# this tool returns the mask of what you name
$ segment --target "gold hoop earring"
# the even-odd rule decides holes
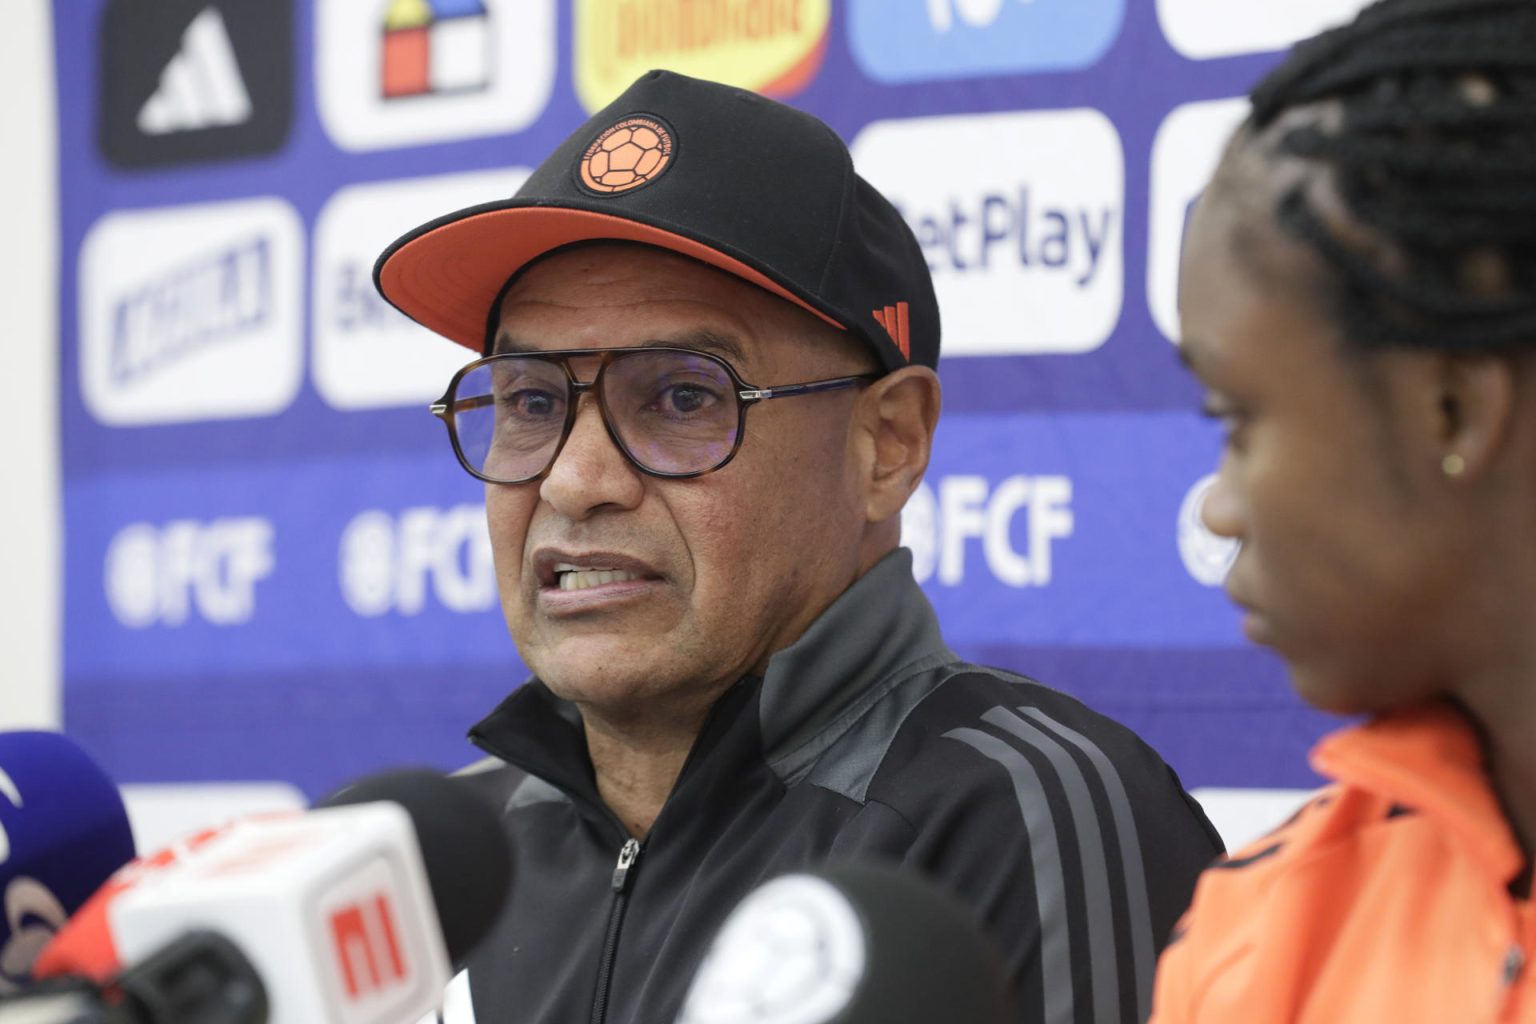
[[[1466,463],[1464,457],[1458,453],[1449,453],[1442,458],[1442,471],[1447,478],[1458,478],[1466,469]]]

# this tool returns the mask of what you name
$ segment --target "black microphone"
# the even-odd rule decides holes
[[[676,1024],[1006,1024],[1015,1020],[1003,962],[966,907],[932,883],[887,865],[849,863],[773,879],[746,896],[722,926],[692,983]]]
[[[249,960],[231,942],[213,932],[193,930],[124,972],[112,985],[103,987],[83,978],[52,979],[32,986],[23,994],[0,998],[0,1024],[269,1024],[269,1010],[265,989]]]

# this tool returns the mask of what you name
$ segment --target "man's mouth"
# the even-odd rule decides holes
[[[596,567],[578,567],[564,562],[554,566],[556,586],[562,591],[578,591],[617,582],[625,582],[642,579],[639,574],[619,569]]]

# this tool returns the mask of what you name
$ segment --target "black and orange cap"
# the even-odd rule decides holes
[[[485,344],[488,316],[510,277],[551,250],[580,241],[604,239],[634,241],[668,249],[725,270],[865,339],[888,371],[909,364],[935,366],[939,355],[940,321],[931,276],[918,242],[897,209],[854,171],[847,147],[827,125],[810,115],[748,91],[663,71],[650,71],[563,142],[510,199],[461,210],[416,228],[389,246],[374,265],[374,282],[385,299],[417,322],[479,353]]]

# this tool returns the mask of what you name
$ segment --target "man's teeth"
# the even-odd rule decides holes
[[[625,571],[606,569],[572,570],[557,569],[558,588],[563,591],[571,591],[585,589],[610,583],[634,580],[641,578],[636,574]]]

